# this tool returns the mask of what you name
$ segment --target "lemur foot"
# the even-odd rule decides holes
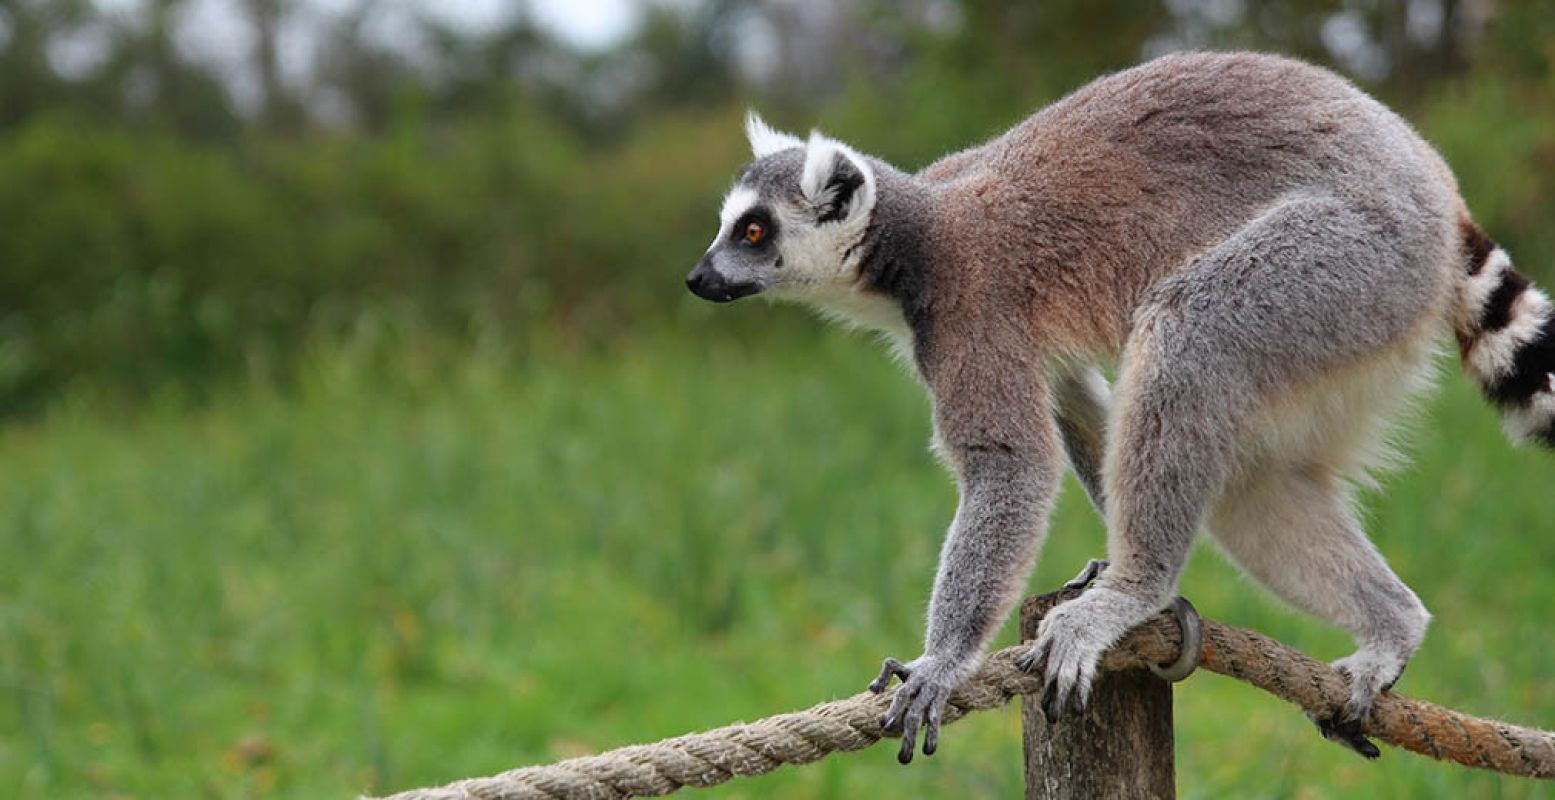
[[[1369,717],[1372,706],[1378,695],[1391,689],[1403,672],[1404,662],[1396,656],[1375,648],[1364,647],[1354,654],[1334,662],[1332,666],[1347,677],[1352,692],[1342,707],[1326,718],[1308,715],[1325,738],[1336,742],[1370,759],[1378,758],[1381,750],[1361,733],[1361,722]]]
[[[1042,672],[1046,678],[1041,705],[1048,721],[1055,724],[1064,713],[1080,715],[1088,702],[1092,684],[1102,654],[1138,621],[1148,616],[1151,609],[1141,609],[1134,599],[1122,593],[1105,588],[1092,587],[1079,597],[1059,605],[1047,614],[1040,625],[1036,644],[1016,662],[1017,667],[1028,672]],[[1093,567],[1089,565],[1074,582],[1080,582]]]
[[[952,690],[961,682],[962,676],[936,658],[925,655],[905,665],[893,658],[885,658],[879,676],[869,684],[868,691],[878,694],[886,690],[894,676],[901,678],[903,682],[896,692],[891,705],[879,722],[885,733],[902,735],[898,761],[905,765],[912,761],[919,727],[924,729],[922,753],[930,757],[937,751],[937,741],[943,710]]]
[[[1183,597],[1179,596],[1174,599],[1171,609],[1181,631],[1180,649],[1178,658],[1170,664],[1146,664],[1150,671],[1158,677],[1169,682],[1179,682],[1185,679],[1196,670],[1202,658],[1203,648],[1202,620],[1192,603]]]
[[[1369,714],[1373,703],[1378,695],[1391,689],[1402,674],[1405,667],[1405,661],[1397,655],[1369,646],[1364,646],[1354,654],[1333,662],[1332,666],[1349,680],[1351,689],[1350,696],[1340,713],[1340,718],[1344,720],[1362,720]]]

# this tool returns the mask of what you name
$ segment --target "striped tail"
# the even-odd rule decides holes
[[[1547,295],[1532,285],[1528,278],[1512,269],[1508,255],[1471,222],[1463,222],[1463,237],[1467,274],[1460,287],[1454,323],[1465,369],[1500,412],[1507,433],[1516,442],[1535,442],[1555,449],[1555,307]]]

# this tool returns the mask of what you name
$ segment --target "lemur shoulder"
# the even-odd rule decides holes
[[[1319,724],[1326,735],[1370,754],[1356,724],[1402,671],[1424,636],[1430,614],[1370,544],[1355,516],[1347,482],[1375,464],[1386,424],[1428,381],[1437,342],[1455,338],[1467,372],[1498,408],[1512,437],[1555,447],[1555,324],[1550,303],[1473,222],[1447,165],[1402,119],[1340,77],[1302,62],[1262,54],[1171,55],[1093,82],[992,140],[910,174],[817,133],[802,141],[749,117],[746,129],[755,155],[725,199],[718,235],[687,280],[698,296],[720,302],[758,293],[810,303],[828,314],[889,333],[907,352],[931,395],[937,447],[956,475],[962,497],[942,550],[922,656],[904,665],[888,660],[873,688],[903,677],[884,723],[903,734],[902,760],[910,760],[921,727],[925,754],[934,752],[942,707],[951,690],[975,671],[989,640],[1015,601],[1043,540],[1065,456],[1107,522],[1109,565],[1088,591],[1047,616],[1024,666],[1044,673],[1049,716],[1083,709],[1101,652],[1171,601],[1193,537],[1204,526],[1239,565],[1285,601],[1351,632],[1359,649],[1336,664],[1351,678],[1351,700]],[[1098,367],[1117,370],[1110,387]]]

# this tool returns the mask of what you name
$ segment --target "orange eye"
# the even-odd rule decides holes
[[[744,238],[747,243],[754,245],[762,241],[765,236],[765,229],[760,223],[753,221],[747,224],[744,231]]]

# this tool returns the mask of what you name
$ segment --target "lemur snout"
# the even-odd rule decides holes
[[[710,264],[709,260],[703,259],[687,277],[686,282],[688,289],[700,298],[715,302],[727,302],[756,293],[760,288],[759,284],[752,282],[730,282]]]

